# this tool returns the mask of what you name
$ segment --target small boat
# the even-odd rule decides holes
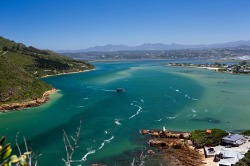
[[[125,89],[123,88],[118,88],[117,87],[116,92],[125,92]]]

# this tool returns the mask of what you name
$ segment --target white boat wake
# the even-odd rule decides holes
[[[114,136],[113,135],[110,139],[104,140],[99,148],[98,147],[99,150],[103,148],[106,143],[110,143],[113,138],[114,140]]]

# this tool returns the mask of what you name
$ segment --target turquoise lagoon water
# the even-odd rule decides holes
[[[39,160],[39,165],[51,165],[56,166],[63,165],[62,157],[66,157],[62,137],[63,133],[61,129],[65,129],[69,135],[74,135],[81,116],[83,120],[79,145],[74,156],[74,160],[82,160],[82,163],[75,163],[72,165],[88,165],[92,163],[104,163],[108,165],[130,165],[137,150],[144,150],[146,145],[145,137],[140,135],[138,131],[141,129],[160,129],[164,126],[171,130],[189,131],[195,129],[203,129],[216,127],[231,131],[236,130],[249,129],[250,105],[250,90],[248,86],[250,82],[250,77],[245,75],[236,75],[219,73],[203,69],[187,68],[178,68],[166,66],[167,61],[141,61],[139,62],[123,62],[95,63],[96,70],[82,73],[44,78],[43,80],[51,84],[60,91],[52,95],[49,102],[39,107],[30,109],[23,111],[16,111],[0,114],[0,135],[6,135],[8,140],[14,142],[16,133],[20,131],[19,141],[22,142],[22,136],[25,136],[34,151],[41,151],[42,155]],[[125,93],[118,93],[114,90],[119,87],[127,89]]]

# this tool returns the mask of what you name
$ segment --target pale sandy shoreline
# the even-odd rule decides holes
[[[23,102],[17,102],[8,104],[4,104],[0,106],[0,112],[8,112],[14,110],[21,110],[27,108],[40,106],[40,105],[45,103],[49,100],[49,96],[52,94],[56,93],[58,90],[53,88],[53,89],[46,91],[41,98],[38,98],[34,100]]]
[[[220,68],[212,67],[195,67],[193,68],[198,68],[205,69],[218,71]]]
[[[96,69],[88,69],[90,70],[86,70],[74,72],[62,73],[57,74],[53,75],[47,75],[39,78],[43,78],[50,77],[63,75],[74,74],[86,72],[91,71]]]
[[[170,65],[168,66],[172,67],[176,67],[187,68],[193,68],[204,69],[217,71],[221,68],[217,67],[209,67],[201,66],[203,67],[199,66],[176,66],[172,65],[174,66]]]

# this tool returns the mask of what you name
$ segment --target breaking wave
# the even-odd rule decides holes
[[[158,122],[162,121],[162,118],[158,120],[154,120],[156,121],[160,121]]]
[[[99,148],[98,147],[99,150],[103,148],[106,143],[110,143],[113,138],[114,140],[114,136],[113,135],[110,139],[104,140]]]
[[[80,100],[88,100],[89,98],[90,97],[85,97]]]
[[[142,107],[138,105],[136,105],[136,104],[140,104],[140,102],[142,103],[144,103],[144,100],[143,99],[140,99],[140,102],[137,101],[132,101],[131,106],[134,106],[137,107],[138,109],[136,113],[129,117],[129,119],[131,119],[133,118],[142,112],[141,110],[142,110]],[[135,104],[136,103],[136,104]]]
[[[82,161],[86,161],[87,160],[87,156],[91,154],[93,154],[97,151],[96,150],[92,150],[87,153],[82,157]]]
[[[185,94],[185,98],[187,98],[193,100],[198,100],[198,99],[188,96],[190,95]]]
[[[91,150],[91,148],[86,149],[89,151],[82,157],[81,161],[86,161],[88,156],[95,153],[97,150],[101,150],[105,145],[106,143],[110,143],[112,139],[113,141],[114,137],[113,135],[112,137],[106,140],[102,140],[104,141],[102,142],[100,147],[96,150]]]
[[[135,114],[129,117],[129,119],[132,119],[133,118],[142,112],[141,109],[142,111],[142,107],[141,107],[137,105],[133,105],[139,108]]]
[[[118,125],[122,125],[119,121],[119,119],[115,119],[115,122],[114,123]]]
[[[166,117],[166,119],[174,119],[178,116],[176,115],[172,117]]]

